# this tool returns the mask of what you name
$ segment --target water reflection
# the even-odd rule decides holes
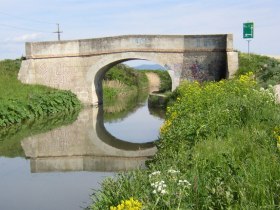
[[[137,143],[152,142],[158,139],[160,126],[163,122],[163,118],[162,118],[157,115],[152,115],[149,109],[147,103],[143,103],[135,112],[131,113],[123,119],[117,121],[111,122],[105,122],[105,127],[112,135],[117,136],[121,139],[127,141]]]
[[[156,149],[152,143],[134,143],[126,142],[115,137],[108,132],[104,127],[103,110],[95,108],[81,110],[77,120],[73,124],[60,127],[43,134],[40,134],[25,138],[21,143],[22,146],[27,157],[31,158],[30,164],[32,172],[67,171],[110,171],[129,170],[133,168],[143,167],[145,160],[155,154]]]
[[[55,128],[73,123],[76,120],[79,113],[76,111],[66,113],[58,115],[41,118],[34,119],[28,120],[21,124],[17,124],[6,128],[0,129],[0,156],[9,157],[24,157],[25,155],[23,150],[21,146],[21,140],[29,136],[35,135],[39,133],[43,133]]]
[[[138,90],[136,94],[133,92],[130,94],[126,95],[122,97],[118,97],[108,101],[104,100],[104,103],[102,107],[104,115],[103,114],[104,120],[104,122],[109,123],[111,123],[121,121],[128,117],[130,115],[138,110],[138,108],[143,106],[147,100],[149,93],[148,95],[148,90],[144,89],[142,90]]]
[[[137,113],[140,107],[143,111],[146,98],[133,96],[130,103],[123,103],[114,110],[112,104],[106,107],[94,108],[82,110],[80,113],[69,113],[65,115],[32,121],[0,131],[0,181],[0,209],[10,210],[21,209],[37,210],[38,209],[80,209],[80,206],[85,207],[91,203],[89,195],[93,193],[91,189],[99,190],[102,179],[108,176],[114,176],[114,172],[130,170],[136,168],[145,167],[144,162],[156,153],[156,149],[153,144],[148,141],[157,139],[154,137],[148,137],[147,132],[142,132],[141,137],[146,143],[124,141],[118,133],[110,133],[110,127],[104,126],[116,122],[120,122],[137,114],[147,127],[150,121],[147,114],[160,119],[161,113],[156,112],[146,107],[145,115]],[[127,134],[135,131],[126,126],[124,132]],[[1,156],[10,157],[19,157],[17,158],[4,158]],[[135,127],[142,127],[143,125],[137,125]],[[16,197],[17,202],[14,202]],[[29,157],[26,159],[22,157]]]

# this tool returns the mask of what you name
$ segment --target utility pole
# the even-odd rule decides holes
[[[58,22],[57,24],[57,31],[56,31],[52,33],[57,33],[58,35],[58,41],[60,41],[60,34],[64,32],[62,31],[60,31],[59,24]]]

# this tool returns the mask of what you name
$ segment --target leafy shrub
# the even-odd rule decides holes
[[[253,72],[255,75],[257,81],[261,86],[265,88],[269,87],[269,85],[273,85],[280,84],[280,62],[276,59],[265,56],[258,55],[252,54],[249,55],[244,53],[239,53],[239,68],[237,74],[237,76],[248,73],[249,72]]]
[[[112,80],[118,81],[128,86],[136,86],[140,88],[143,83],[147,83],[148,82],[146,76],[142,73],[140,71],[136,71],[136,70],[123,64],[117,64],[117,65],[113,67],[105,74],[104,79],[105,81]]]
[[[66,112],[71,111],[75,109],[78,110],[81,108],[81,104],[75,95],[69,91],[64,91],[58,90],[40,85],[31,85],[23,84],[17,79],[17,75],[20,67],[21,62],[20,58],[16,60],[8,60],[0,61],[0,127],[4,127],[23,122],[25,120],[30,119],[37,118],[41,116],[48,116],[56,114],[62,112]]]
[[[76,97],[74,94],[69,91],[54,91],[48,92],[43,94],[31,96],[28,101],[24,101],[16,99],[2,99],[0,105],[0,127],[8,126],[16,123],[20,123],[27,119],[33,119],[42,116],[48,116],[56,114],[62,112],[66,112],[75,110],[79,110],[81,107],[80,101]]]
[[[147,89],[148,87],[148,80],[146,76],[143,72],[140,72],[123,64],[119,64],[113,67],[105,74],[103,82],[103,100],[104,104],[116,104],[117,101],[133,94],[138,94],[136,93],[140,90]]]

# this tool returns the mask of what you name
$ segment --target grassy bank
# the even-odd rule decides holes
[[[113,67],[105,74],[103,84],[103,98],[104,104],[108,104],[113,102],[117,100],[122,100],[123,98],[133,94],[135,95],[139,90],[148,88],[148,80],[144,73],[139,71],[137,71],[123,64],[119,64]]]
[[[103,182],[101,191],[94,194],[91,209],[123,209],[127,206],[137,209],[274,209],[280,208],[280,114],[280,105],[275,103],[275,99],[271,89],[262,89],[256,81],[269,86],[266,82],[262,83],[259,76],[265,73],[259,70],[258,75],[255,67],[245,68],[241,61],[239,74],[253,70],[256,74],[249,73],[228,81],[210,82],[202,84],[184,82],[172,96],[177,98],[173,105],[168,108],[166,120],[161,129],[160,139],[157,143],[158,152],[148,164],[147,170],[138,170],[119,175],[116,179],[108,179]]]
[[[96,203],[91,209],[107,209],[111,206],[117,206],[121,201],[132,197],[142,203],[143,209],[260,209],[264,208],[273,209],[280,207],[280,175],[279,171],[280,163],[279,150],[277,146],[280,136],[280,126],[279,105],[276,106],[272,92],[260,90],[250,76],[243,76],[238,79],[230,81],[222,81],[218,83],[208,83],[201,85],[197,83],[183,83],[177,91],[178,98],[175,104],[167,110],[167,119],[161,130],[160,140],[157,144],[159,149],[156,155],[150,163],[148,169],[144,171],[135,171],[125,175],[120,175],[117,180],[110,179],[105,181],[101,192],[94,197]]]
[[[276,59],[270,57],[253,54],[248,55],[248,54],[243,53],[239,53],[239,69],[237,73],[238,76],[249,72],[253,72],[255,76],[257,81],[262,87],[266,88],[270,85],[273,85],[280,84],[280,61]]]
[[[17,123],[21,123],[26,120],[31,119],[37,118],[43,116],[48,116],[63,112],[68,112],[77,109],[77,110],[81,108],[81,104],[74,94],[69,91],[63,91],[54,89],[39,85],[31,85],[23,84],[17,79],[17,75],[20,67],[21,60],[8,60],[0,61],[0,128],[6,127]]]

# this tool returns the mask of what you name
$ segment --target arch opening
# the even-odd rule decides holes
[[[153,91],[160,92],[171,91],[172,87],[172,82],[169,72],[163,66],[151,61],[147,61],[147,59],[135,59],[124,59],[113,62],[101,68],[95,78],[95,82],[98,83],[99,89],[99,100],[102,101],[102,105],[104,121],[104,128],[113,136],[124,141],[135,143],[145,143],[152,142],[158,139],[159,133],[159,129],[164,120],[164,111],[149,108],[147,103],[149,94]],[[106,94],[111,87],[112,92],[116,92],[119,94],[111,101],[109,101]],[[161,85],[161,80],[163,76],[170,83],[167,85]],[[129,81],[125,74],[128,74],[136,80]],[[109,79],[120,79],[120,82],[115,83]],[[145,83],[141,80],[145,77]],[[119,72],[125,72],[124,75]],[[125,78],[119,78],[120,75]],[[163,80],[163,84],[167,83]],[[155,86],[151,85],[153,82]]]
[[[95,68],[97,69],[92,69],[95,71],[95,75],[93,75],[93,82],[92,84],[93,94],[97,94],[93,96],[93,104],[103,104],[103,87],[102,82],[105,75],[108,71],[114,67],[119,64],[123,64],[127,66],[136,70],[145,70],[143,68],[145,65],[150,68],[150,69],[146,69],[146,70],[156,70],[167,71],[170,79],[170,83],[171,89],[172,92],[175,88],[174,83],[174,71],[166,68],[166,64],[164,64],[164,65],[157,61],[153,61],[147,58],[123,58],[125,59],[120,59],[109,62],[107,64],[100,66],[101,65],[97,65]],[[137,63],[130,64],[133,62],[137,62],[138,61],[142,62],[141,66],[140,65],[136,66]],[[156,66],[160,69],[152,69],[149,67],[152,66]]]

